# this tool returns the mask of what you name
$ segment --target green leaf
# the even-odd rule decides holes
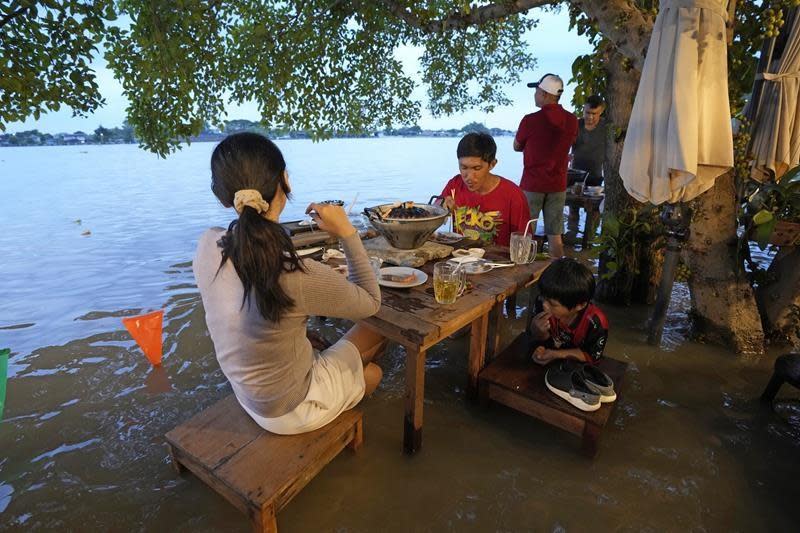
[[[611,212],[607,211],[603,218],[603,233],[607,232],[611,237],[618,237],[620,230],[620,223],[617,217]]]
[[[769,243],[773,231],[777,222],[773,217],[772,219],[762,224],[756,226],[754,230],[754,237],[760,249],[764,250]]]

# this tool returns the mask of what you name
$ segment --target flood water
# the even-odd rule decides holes
[[[193,476],[177,477],[168,463],[163,433],[231,392],[215,360],[190,264],[198,236],[210,225],[226,225],[232,216],[210,194],[208,163],[213,144],[201,143],[161,160],[132,146],[0,148],[0,348],[11,348],[5,415],[0,424],[0,530],[139,531],[247,531],[246,518]],[[345,450],[278,515],[280,531],[624,531],[796,531],[800,490],[800,394],[784,386],[776,413],[763,410],[756,399],[768,380],[777,349],[760,358],[740,359],[727,350],[686,339],[687,286],[677,283],[661,348],[644,343],[648,308],[606,308],[612,327],[606,354],[631,363],[623,393],[594,461],[581,456],[577,439],[500,406],[484,409],[465,400],[467,338],[444,342],[427,352],[424,448],[413,458],[401,454],[404,351],[393,344],[381,361],[386,377],[375,395],[364,402],[366,443],[356,455]],[[356,210],[388,200],[426,200],[456,173],[455,139],[381,139],[334,140],[317,145],[306,141],[282,141],[295,197],[283,218],[298,217],[309,201],[337,198],[349,203],[358,191]],[[164,364],[154,371],[122,327],[120,318],[156,309],[165,309]],[[522,161],[511,149],[511,138],[500,138],[498,173],[516,181]],[[334,339],[349,326],[341,321],[314,322],[327,338]],[[505,342],[524,328],[523,318],[507,317],[502,324]],[[523,316],[528,300],[519,298],[517,314]]]

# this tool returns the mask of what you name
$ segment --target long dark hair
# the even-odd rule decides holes
[[[231,223],[226,234],[218,242],[222,249],[222,258],[218,271],[230,259],[244,287],[242,308],[254,292],[257,309],[266,320],[278,322],[283,312],[294,305],[294,301],[281,287],[278,280],[282,273],[303,269],[289,236],[278,223],[265,219],[253,207],[245,206],[237,219]],[[235,192],[245,189],[254,189],[260,192],[265,201],[272,202],[279,187],[289,198],[290,190],[285,174],[286,163],[278,147],[271,141],[262,135],[244,132],[230,135],[217,145],[211,157],[212,191],[225,207],[233,207]]]

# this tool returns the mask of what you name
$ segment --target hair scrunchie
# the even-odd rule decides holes
[[[241,214],[245,206],[251,207],[256,210],[256,212],[265,217],[269,207],[269,202],[265,201],[259,191],[254,189],[243,189],[236,192],[234,196],[234,207],[237,213]]]

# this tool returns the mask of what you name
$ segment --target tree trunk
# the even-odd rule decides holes
[[[607,118],[615,132],[615,142],[609,144],[604,171],[605,199],[604,210],[622,218],[623,213],[632,209],[639,209],[642,205],[631,197],[625,189],[619,174],[619,169],[625,135],[641,73],[627,66],[623,56],[610,45],[603,53],[603,59],[607,75],[607,101],[608,105]],[[639,272],[618,271],[614,277],[600,280],[597,293],[598,299],[605,302],[619,304],[628,304],[633,301],[651,304],[660,276],[655,274],[660,272],[663,255],[646,246],[641,246],[638,258],[612,258],[619,264],[630,264],[637,265]],[[599,273],[606,273],[605,264],[610,258],[604,255],[600,259]]]
[[[764,334],[753,291],[736,260],[737,235],[736,230],[736,205],[733,176],[730,172],[717,179],[714,187],[693,201],[692,209],[691,232],[687,246],[687,257],[691,272],[689,283],[695,332],[718,343],[729,344],[739,354],[763,354]]]
[[[800,247],[784,248],[774,258],[768,270],[768,277],[774,281],[759,287],[756,295],[768,333],[778,336],[792,344],[795,351],[800,351]]]

